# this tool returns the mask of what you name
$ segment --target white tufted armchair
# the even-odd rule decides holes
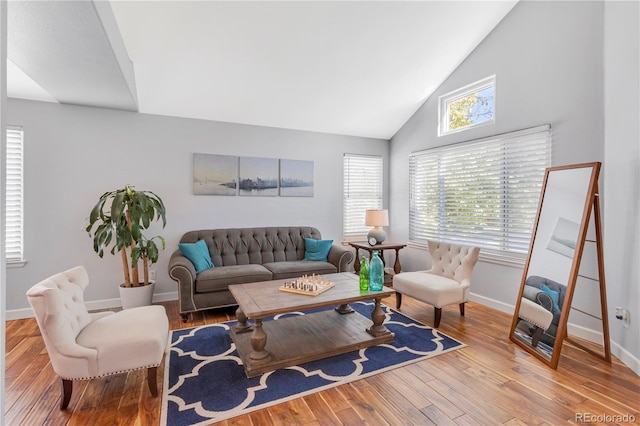
[[[149,306],[124,310],[119,312],[88,313],[83,300],[83,292],[89,282],[85,267],[79,266],[45,279],[28,290],[27,294],[29,302],[33,309],[54,370],[62,380],[62,396],[60,408],[65,410],[71,398],[73,380],[84,380],[141,369],[148,368],[148,384],[153,397],[157,396],[157,367],[161,363],[166,347],[168,335],[168,319],[163,306]]]
[[[459,304],[460,314],[464,317],[464,305],[468,299],[470,287],[472,271],[478,259],[480,249],[476,247],[463,246],[432,241],[428,241],[428,247],[433,260],[432,268],[428,271],[404,272],[395,275],[393,279],[393,286],[396,293],[396,308],[400,309],[403,294],[414,298],[434,306],[434,328],[439,327],[442,313],[442,307],[453,304]]]

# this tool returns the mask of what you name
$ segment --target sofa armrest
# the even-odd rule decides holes
[[[353,252],[349,249],[340,245],[336,244],[332,244],[331,248],[328,255],[328,262],[332,263],[337,268],[338,272],[346,272],[349,265],[354,260],[354,256]]]
[[[176,250],[172,255],[169,262],[168,269],[169,276],[178,283],[178,287],[180,310],[181,313],[194,311],[196,308],[193,296],[195,289],[195,283],[197,275],[194,266],[190,260],[184,256],[180,250]]]
[[[523,297],[536,303],[540,305],[550,312],[553,312],[553,302],[549,295],[545,293],[538,288],[528,285],[524,285]]]

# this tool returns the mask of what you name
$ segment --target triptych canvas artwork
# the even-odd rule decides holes
[[[195,153],[193,157],[193,189],[194,195],[219,195],[275,196],[314,197],[314,161],[252,157],[246,157]]]

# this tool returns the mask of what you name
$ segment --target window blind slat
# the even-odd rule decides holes
[[[409,158],[410,190],[409,223],[410,241],[424,243],[429,238],[474,245],[498,252],[527,253],[545,170],[551,164],[551,127],[547,125],[473,141],[412,153]]]

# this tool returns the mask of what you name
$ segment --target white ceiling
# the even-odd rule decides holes
[[[139,112],[145,113],[389,139],[511,9],[517,1],[357,1],[335,2],[287,1],[283,2],[205,1],[111,1],[112,16],[104,7],[106,3],[48,1],[44,16],[49,16],[53,23],[31,25],[32,20],[23,17],[12,25],[12,5],[25,2],[9,1],[8,57],[19,65],[25,62],[22,89],[17,86],[16,75],[21,74],[20,69],[8,69],[8,96],[105,107],[105,98],[117,89],[99,90],[94,86],[106,87],[115,82],[134,91]],[[83,77],[73,76],[69,71],[57,73],[58,77],[69,75],[67,83],[46,81],[63,60],[54,65],[25,60],[23,56],[45,56],[28,37],[20,43],[11,43],[29,28],[31,34],[38,34],[71,54],[66,67],[87,68]],[[118,29],[134,68],[135,82],[127,81],[127,61],[110,60],[120,72],[104,72],[106,59],[83,56],[118,56]],[[94,5],[98,20],[89,19],[87,10],[77,11],[70,4]],[[99,37],[87,26],[101,27],[107,37]],[[111,42],[116,55],[104,49],[105,39]],[[87,80],[88,88],[78,89],[80,80]],[[75,88],[81,93],[64,96]],[[116,25],[110,25],[110,16],[115,18]],[[27,55],[19,51],[31,50]]]

